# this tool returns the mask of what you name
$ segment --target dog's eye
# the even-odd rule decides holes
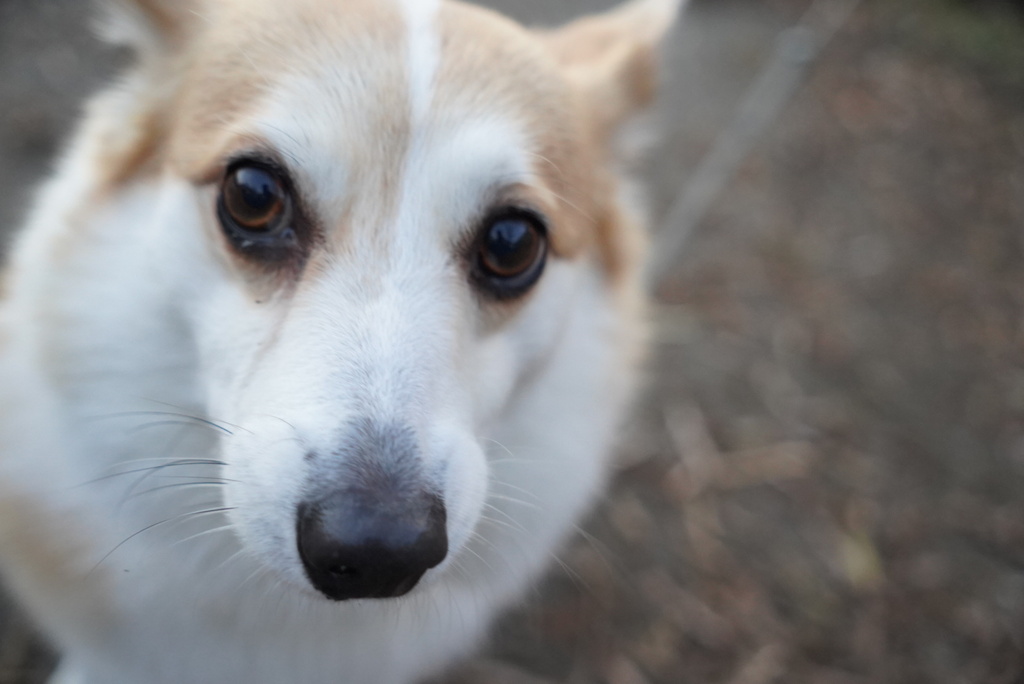
[[[226,234],[236,249],[248,253],[252,253],[259,258],[275,258],[281,255],[281,251],[295,246],[296,238],[292,225],[292,199],[284,181],[279,173],[264,165],[254,162],[241,162],[229,168],[223,181],[218,206],[219,217]]]
[[[224,205],[229,216],[239,227],[256,232],[272,232],[284,213],[285,201],[285,192],[279,180],[268,170],[255,166],[241,166],[233,170],[225,180],[223,191]]]
[[[547,251],[547,235],[543,224],[533,213],[517,210],[508,210],[493,216],[485,223],[478,242],[475,273],[477,282],[491,294],[501,299],[513,298],[526,293],[538,280],[543,270]]]

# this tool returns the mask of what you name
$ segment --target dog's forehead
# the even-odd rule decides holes
[[[177,158],[194,167],[233,144],[275,106],[281,122],[307,126],[317,119],[316,129],[331,128],[351,142],[365,142],[379,163],[383,144],[407,148],[413,133],[430,125],[457,124],[467,119],[513,121],[545,147],[551,130],[562,119],[567,101],[564,82],[552,60],[533,34],[497,14],[471,5],[433,0],[295,0],[289,3],[232,0],[217,5],[190,56],[176,138]],[[308,129],[295,143],[324,144]]]
[[[183,96],[181,119],[174,139],[173,156],[193,179],[215,172],[225,159],[248,148],[266,146],[283,158],[337,224],[391,221],[411,195],[429,199],[453,214],[468,212],[489,186],[520,184],[578,206],[570,196],[581,183],[570,178],[570,169],[581,169],[566,81],[536,35],[496,13],[468,4],[435,0],[304,0],[242,3],[234,0],[209,17],[207,30],[197,44]],[[567,228],[555,239],[568,250],[572,232]],[[417,171],[420,187],[411,189],[405,179]]]

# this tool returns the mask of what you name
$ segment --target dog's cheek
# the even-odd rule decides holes
[[[282,314],[280,304],[253,302],[244,288],[225,275],[214,271],[206,283],[206,292],[192,300],[191,317],[202,382],[200,393],[205,399],[205,413],[212,420],[226,427],[216,459],[223,461],[222,474],[228,481],[224,489],[224,506],[230,509],[228,516],[248,556],[258,558],[261,565],[275,570],[278,575],[302,585],[301,567],[294,555],[294,514],[303,480],[302,451],[289,424],[269,417],[276,414],[275,407],[260,401],[260,397],[278,397],[287,393],[287,388],[258,386],[259,371]]]
[[[581,261],[553,260],[547,267],[544,275],[538,285],[521,307],[502,327],[478,340],[476,357],[471,380],[479,427],[485,431],[502,417],[504,411],[526,385],[539,373],[558,348],[570,313],[575,305],[586,264]]]
[[[210,281],[224,277],[223,268],[218,262],[213,249],[217,228],[214,215],[212,189],[198,188],[186,180],[170,176],[160,180],[146,219],[149,223],[143,228],[148,234],[144,257],[151,268],[150,277],[181,305],[187,306],[188,302],[202,297]]]

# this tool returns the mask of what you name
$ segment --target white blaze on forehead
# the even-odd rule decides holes
[[[436,20],[440,5],[440,0],[397,0],[406,19],[408,31],[408,72],[413,123],[421,121],[429,108],[433,93],[435,78],[440,60],[440,39],[436,24]]]

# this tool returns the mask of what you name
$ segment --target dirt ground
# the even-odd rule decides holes
[[[625,437],[612,489],[548,576],[516,611],[500,622],[484,654],[443,680],[442,684],[669,684],[868,683],[1009,684],[1024,682],[1024,208],[1024,63],[1024,18],[1010,14],[978,19],[977,8],[948,11],[943,1],[877,0],[863,4],[814,68],[809,80],[752,152],[694,235],[671,275],[657,288],[657,331],[649,388]],[[100,51],[83,29],[84,3],[74,0],[0,0],[0,225],[10,225],[23,210],[26,188],[44,172],[78,102],[118,58]],[[805,1],[696,0],[687,24],[672,41],[662,119],[666,141],[649,168],[657,206],[664,211],[712,144],[782,28],[797,20]],[[0,683],[40,682],[50,660],[17,614],[8,610],[0,632]],[[562,20],[595,3],[509,0],[501,6],[530,21]]]

